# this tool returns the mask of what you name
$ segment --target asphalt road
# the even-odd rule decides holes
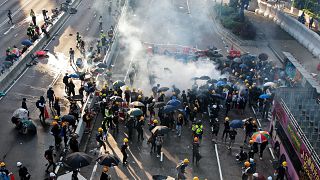
[[[49,11],[48,16],[52,16],[51,9],[61,6],[59,4],[65,1],[61,0],[27,0],[23,1],[15,0],[2,0],[0,3],[0,39],[1,37],[0,45],[0,49],[1,55],[0,59],[5,56],[5,50],[9,47],[16,45],[18,48],[22,47],[21,41],[28,38],[26,31],[29,25],[32,21],[30,15],[30,10],[33,9],[37,17],[37,24],[43,23],[43,19],[42,10],[45,9]],[[12,17],[14,25],[8,24],[8,10],[11,10],[12,14]]]
[[[132,34],[138,33],[139,40],[146,42],[165,44],[176,44],[204,49],[209,46],[213,45],[220,49],[224,55],[227,54],[226,44],[229,48],[231,45],[218,34],[216,26],[210,19],[212,16],[210,8],[212,8],[212,1],[181,0],[175,1],[167,0],[160,3],[156,1],[139,1],[139,5],[144,8],[134,10],[130,16],[130,21],[133,25],[132,29],[139,27],[138,32],[134,31]],[[182,136],[180,139],[174,132],[170,132],[165,138],[163,147],[164,157],[163,163],[156,158],[154,154],[150,154],[150,146],[145,142],[137,142],[136,137],[129,144],[130,148],[129,157],[129,166],[124,168],[121,164],[117,167],[111,168],[110,173],[113,178],[128,179],[150,179],[152,175],[160,174],[172,176],[176,176],[176,164],[185,158],[192,159],[192,152],[191,145],[192,141],[190,127],[184,126],[182,132]],[[189,180],[194,176],[198,176],[202,179],[220,179],[217,156],[214,143],[211,142],[211,138],[208,122],[204,121],[204,135],[200,150],[203,157],[198,167],[191,164],[187,170],[187,176]],[[222,135],[223,127],[224,111],[220,115],[220,131],[218,137],[217,150],[223,178],[228,180],[241,178],[241,165],[235,161],[235,156],[239,151],[240,145],[243,145],[244,134],[243,130],[239,129],[234,147],[231,151],[227,150],[226,144],[219,139]],[[114,59],[113,76],[114,80],[125,78],[130,65],[132,57],[124,51],[119,49]],[[127,136],[127,132],[123,124],[121,124],[120,133],[113,136],[109,136],[107,146],[110,152],[117,155],[121,158],[120,148],[123,138]],[[267,177],[273,173],[270,161],[271,158],[266,149],[264,159],[259,161],[256,156],[257,166],[257,171]],[[80,173],[86,178],[90,178],[93,170],[97,170],[93,173],[93,179],[98,179],[103,168],[99,165],[94,169],[94,162],[90,166],[82,168]],[[240,115],[237,110],[230,111],[230,119],[243,119],[254,115],[248,108],[244,115]],[[96,147],[95,135],[89,140],[86,152],[89,153]],[[145,76],[135,80],[133,87],[138,88],[149,78]],[[96,134],[96,129],[100,126],[101,118],[99,116],[92,132]],[[151,135],[146,127],[144,132],[145,139]],[[142,89],[147,97],[149,89]],[[192,82],[190,82],[190,87],[192,86]]]
[[[34,179],[45,179],[45,166],[46,162],[43,155],[48,146],[53,144],[53,138],[49,133],[49,128],[41,125],[38,119],[38,112],[36,108],[35,103],[38,99],[40,95],[44,95],[48,87],[56,76],[60,73],[72,72],[72,70],[68,65],[68,52],[70,47],[75,48],[75,35],[78,30],[86,41],[94,41],[99,36],[98,17],[102,14],[104,21],[103,26],[106,30],[115,23],[116,18],[115,11],[117,8],[115,3],[113,3],[111,16],[106,10],[108,5],[106,1],[99,0],[98,1],[83,0],[78,8],[78,13],[71,16],[64,26],[55,36],[52,42],[48,44],[47,48],[51,54],[49,59],[41,60],[39,64],[28,69],[24,75],[20,78],[8,93],[0,102],[1,111],[0,112],[1,119],[0,134],[0,159],[6,162],[8,169],[17,174],[15,165],[17,161],[21,161],[29,170]],[[14,110],[21,106],[21,101],[23,97],[27,98],[27,103],[30,113],[30,115],[37,127],[38,131],[37,135],[33,137],[19,135],[11,122],[11,117]],[[57,96],[64,97],[63,88],[60,77],[54,87]],[[62,99],[62,110],[68,110],[68,103],[66,99]],[[51,5],[43,3],[43,7],[47,7]],[[76,58],[81,55],[76,50]],[[33,4],[37,4],[35,1]]]

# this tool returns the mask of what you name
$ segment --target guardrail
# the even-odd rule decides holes
[[[50,38],[46,38],[44,34],[40,35],[40,39],[36,40],[32,46],[28,48],[28,50],[21,56],[17,62],[16,62],[0,76],[0,91],[2,91],[6,92],[7,90],[10,86],[12,84],[16,81],[18,76],[22,74],[27,68],[27,64],[31,62],[32,60],[30,56],[30,55],[34,53],[38,50],[43,48],[54,36],[55,33],[59,30],[61,26],[67,19],[70,13],[66,12],[62,12],[58,17],[53,23],[53,25],[49,25],[48,30],[48,31],[51,36]],[[70,7],[74,7],[78,1],[74,0]]]
[[[278,25],[292,36],[301,44],[306,48],[315,56],[319,58],[320,58],[320,36],[316,33],[308,28],[297,20],[281,11],[282,10],[275,6],[273,6],[265,2],[258,0],[258,7],[259,7],[255,12],[271,19],[278,24]]]

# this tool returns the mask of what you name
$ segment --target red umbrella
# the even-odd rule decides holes
[[[37,51],[36,54],[35,52],[36,56],[45,56],[46,55],[46,51],[40,50],[41,51]]]

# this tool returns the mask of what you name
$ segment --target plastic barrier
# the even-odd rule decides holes
[[[319,58],[320,58],[320,37],[318,34],[311,30],[303,24],[302,24],[296,19],[286,14],[279,9],[275,6],[273,6],[265,2],[258,0],[258,7],[260,7],[254,11],[257,13],[263,15],[270,18],[276,23],[283,29],[296,39],[297,41],[305,47],[315,56]]]
[[[16,62],[0,76],[0,91],[6,91],[10,86],[23,71],[27,68],[27,64],[31,62],[31,60],[30,55],[41,49],[49,40],[53,37],[55,33],[67,19],[70,13],[64,12],[63,11],[53,23],[53,25],[49,25],[48,30],[48,31],[51,36],[51,38],[47,38],[42,34],[39,39],[35,41],[33,45],[21,56],[17,62]],[[72,8],[76,3],[77,1],[74,1],[71,6]]]

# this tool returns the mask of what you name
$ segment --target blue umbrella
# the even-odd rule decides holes
[[[30,40],[26,39],[22,41],[21,44],[27,46],[31,46],[33,44]]]
[[[165,107],[164,105],[163,112],[164,113],[169,113],[174,111],[178,109],[178,106],[166,105]]]
[[[235,129],[236,128],[242,128],[244,124],[245,123],[241,120],[232,120],[230,123],[230,127]]]
[[[249,67],[245,64],[240,64],[239,66],[241,69]]]
[[[223,81],[218,81],[216,84],[216,86],[223,86],[227,84]]]
[[[258,97],[261,99],[266,99],[271,97],[271,95],[267,94],[263,94]]]
[[[70,74],[69,77],[72,78],[79,78],[79,75],[74,73],[75,74]]]
[[[180,101],[176,99],[173,99],[169,101],[168,100],[167,105],[175,106],[177,106],[181,105],[181,101]]]

